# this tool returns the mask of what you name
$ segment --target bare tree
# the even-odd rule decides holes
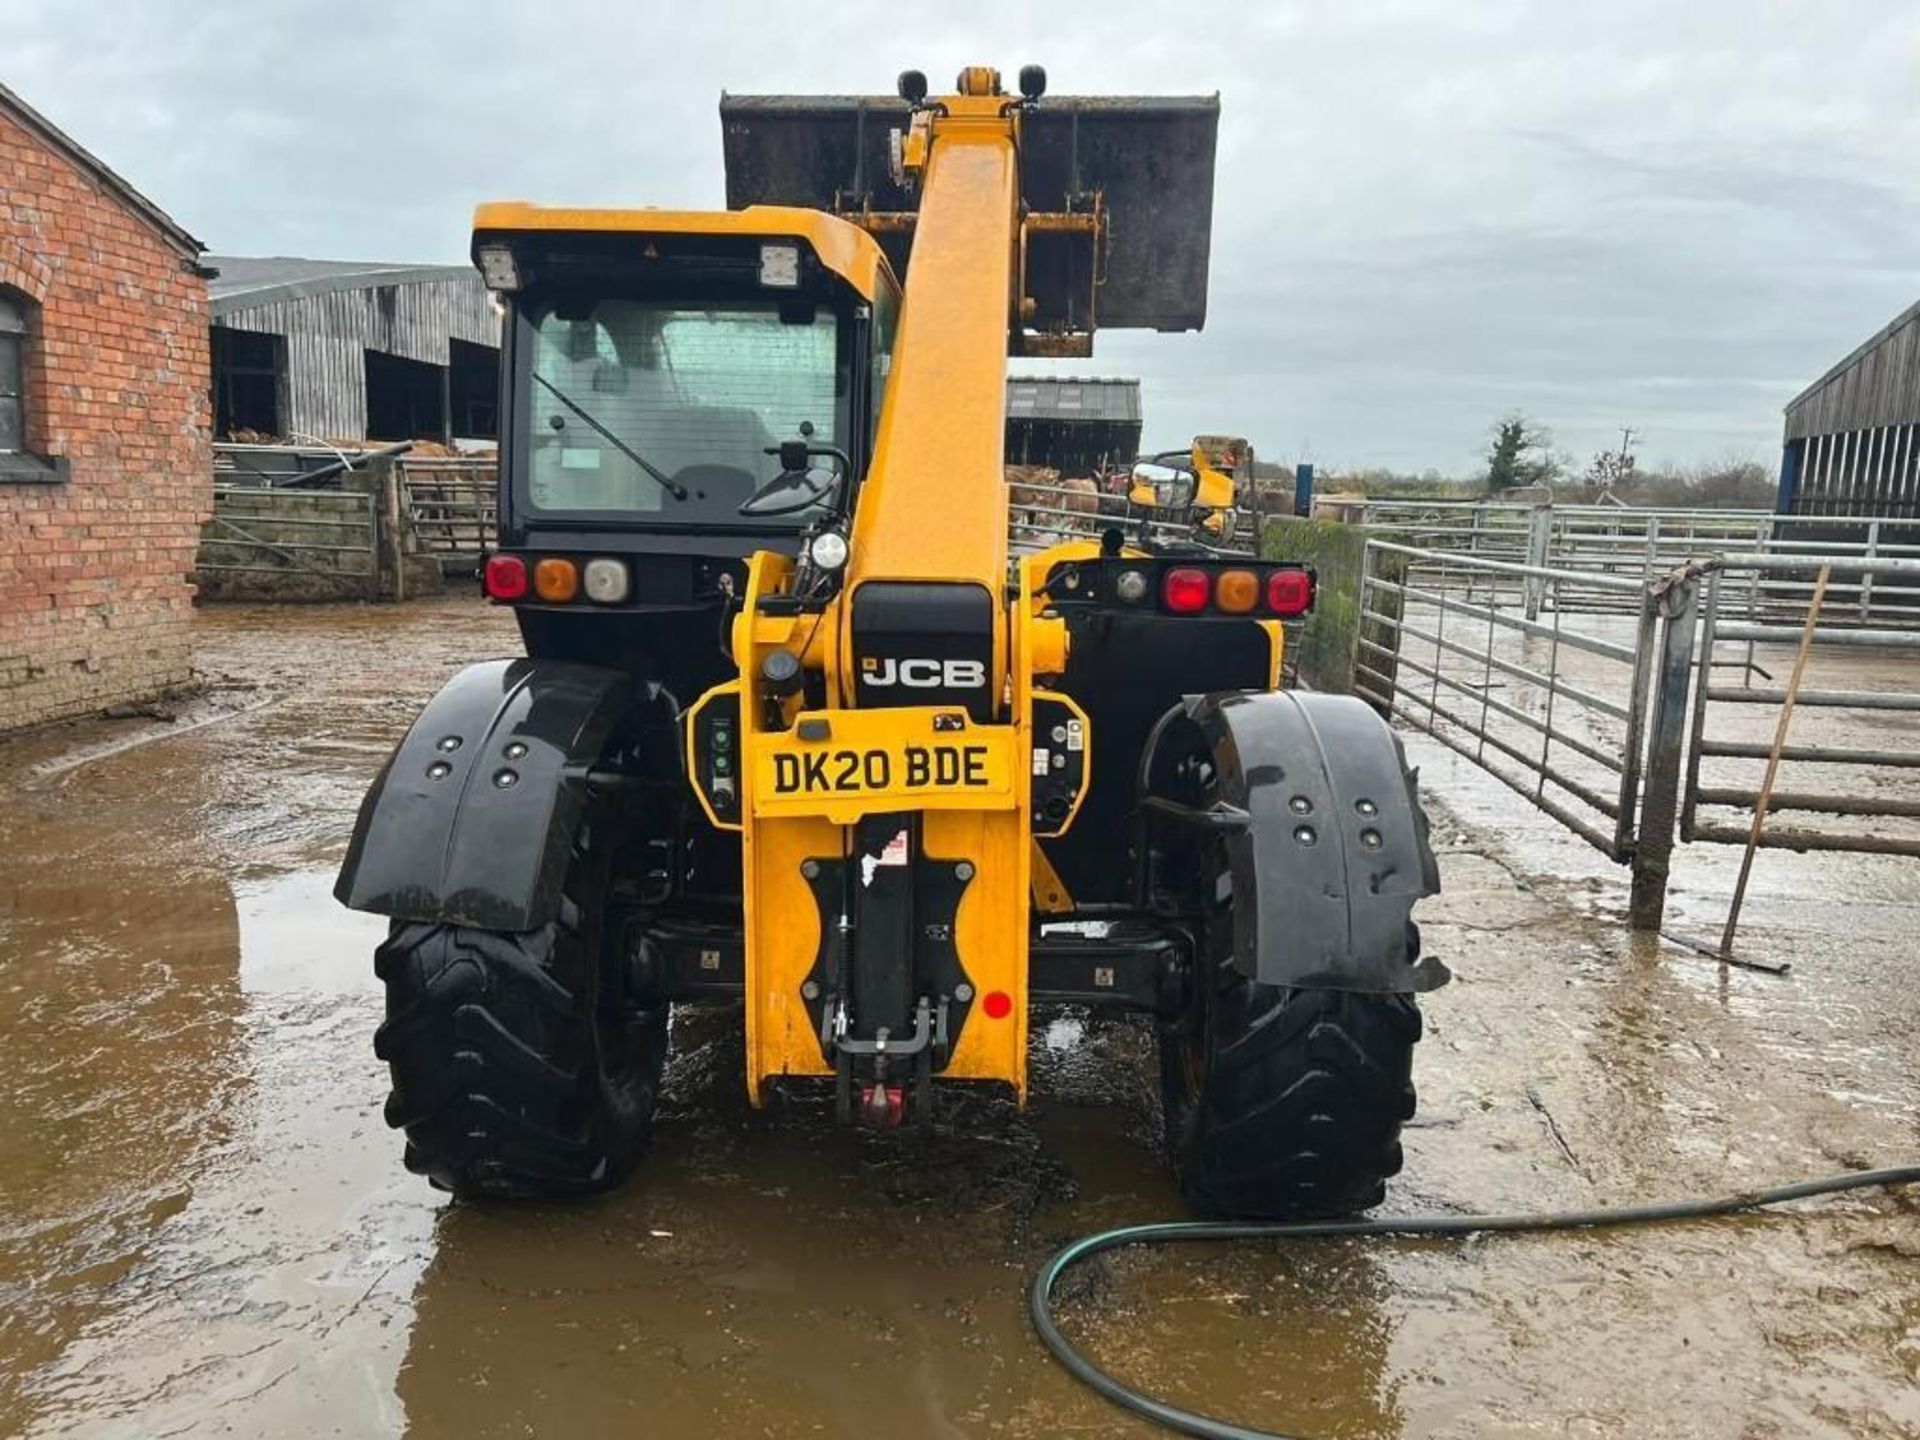
[[[1596,452],[1583,481],[1603,495],[1628,488],[1636,476],[1636,460],[1631,447],[1637,436],[1632,426],[1622,426],[1619,448]]]

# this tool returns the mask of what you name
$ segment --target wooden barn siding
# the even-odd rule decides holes
[[[449,338],[498,347],[500,322],[477,275],[471,280],[447,280],[340,290],[228,312],[217,323],[235,329],[285,336],[287,353],[286,425],[291,431],[321,439],[357,439],[366,435],[365,350],[372,349],[442,366],[449,364]]]
[[[1920,314],[1911,313],[1844,367],[1787,408],[1785,440],[1920,423]]]
[[[1807,436],[1799,442],[1803,445],[1800,477],[1792,510],[1804,515],[1867,516],[1908,519],[1920,517],[1920,422]]]

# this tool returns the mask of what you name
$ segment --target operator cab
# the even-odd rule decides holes
[[[746,558],[759,549],[794,554],[825,529],[843,529],[866,465],[890,358],[899,288],[875,241],[854,227],[819,213],[765,206],[715,215],[658,211],[564,210],[509,204],[484,206],[476,217],[473,254],[503,310],[500,546],[485,575],[490,597],[515,606],[531,653],[609,662],[632,650],[639,616],[722,607],[743,589]],[[671,643],[665,627],[650,626],[658,643]]]
[[[846,432],[850,395],[838,387],[841,324],[832,308],[811,301],[645,298],[559,294],[519,312],[531,387],[524,465],[526,520],[561,516],[622,524],[722,530],[766,524],[770,509],[789,517],[826,508],[835,479],[788,483],[778,457],[778,442],[795,433],[832,443]]]

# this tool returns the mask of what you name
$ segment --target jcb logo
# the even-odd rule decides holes
[[[976,659],[907,659],[881,658],[862,660],[862,678],[865,683],[876,686],[897,686],[928,689],[977,688],[986,685],[986,663]]]

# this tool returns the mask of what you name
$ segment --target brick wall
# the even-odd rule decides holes
[[[187,580],[203,519],[210,513],[208,295],[188,253],[78,164],[0,107],[0,283],[24,293],[36,305],[26,373],[29,450],[66,459],[68,476],[57,484],[0,482],[0,731],[87,712],[155,693],[187,679],[192,588]]]

